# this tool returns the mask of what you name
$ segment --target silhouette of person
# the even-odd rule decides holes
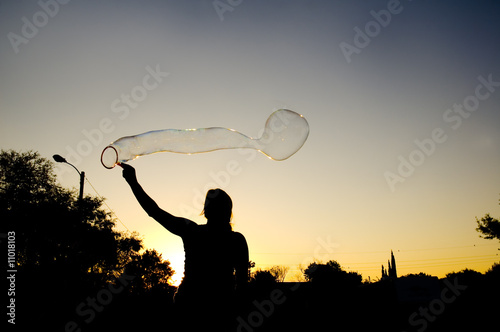
[[[149,216],[153,218],[172,233],[181,237],[183,242],[185,254],[185,266],[184,277],[174,297],[175,305],[179,311],[180,327],[184,330],[191,330],[215,328],[219,331],[229,330],[234,318],[234,304],[236,294],[244,289],[248,280],[248,264],[249,260],[247,243],[245,237],[240,233],[233,231],[230,223],[232,216],[232,201],[228,194],[221,189],[211,189],[207,193],[202,214],[207,218],[207,224],[201,225],[185,218],[175,216],[161,209],[146,193],[138,182],[135,170],[132,166],[122,163],[123,171],[123,176],[130,186],[137,200]]]

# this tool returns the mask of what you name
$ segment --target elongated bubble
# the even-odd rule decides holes
[[[172,152],[190,154],[226,149],[247,148],[256,149],[272,159],[280,161],[288,158],[298,151],[306,141],[309,133],[309,125],[303,116],[290,110],[280,109],[271,114],[267,120],[261,138],[251,138],[232,129],[217,127],[194,129],[167,129],[147,132],[139,135],[122,137],[106,147],[101,154],[101,161],[104,167],[110,169],[119,163],[134,159],[140,156],[161,152]]]

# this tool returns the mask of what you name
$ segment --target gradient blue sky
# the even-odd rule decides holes
[[[296,274],[298,264],[306,265],[313,260],[337,259],[343,266],[373,279],[380,276],[380,265],[386,263],[392,248],[398,262],[399,274],[425,272],[439,276],[468,267],[483,272],[498,259],[498,242],[479,238],[474,219],[488,213],[500,218],[500,166],[500,84],[479,88],[480,78],[500,83],[500,4],[496,1],[318,1],[244,1],[219,15],[212,1],[71,1],[67,4],[49,5],[48,13],[35,1],[0,1],[0,149],[36,150],[49,159],[55,152],[66,157],[87,174],[88,178],[126,227],[141,234],[147,247],[158,249],[182,276],[182,241],[161,228],[142,211],[121,177],[120,169],[105,170],[99,162],[100,152],[110,141],[155,129],[221,127],[233,128],[249,136],[257,136],[268,116],[276,109],[288,108],[304,115],[310,124],[309,139],[298,153],[283,163],[235,150],[214,152],[200,155],[158,154],[133,160],[140,182],[164,209],[202,223],[201,198],[213,184],[226,190],[234,200],[234,228],[246,235],[251,257],[262,269],[276,264],[291,265],[290,279]],[[356,45],[357,32],[368,27],[370,38],[348,61],[339,45]],[[408,161],[411,155],[418,164],[393,185],[388,184],[386,172],[398,175],[402,158]],[[424,156],[414,141],[428,142],[436,128],[447,138]],[[58,179],[63,186],[77,187],[79,177],[70,167],[58,166]],[[473,101],[478,88],[482,98],[466,118],[452,111],[455,105]],[[383,26],[376,22],[372,13],[387,13],[388,7],[394,11]],[[146,76],[154,70],[162,72],[156,81]],[[127,103],[123,96],[134,94],[138,100]],[[228,164],[239,166],[233,174],[227,173]],[[88,183],[84,192],[95,195]],[[140,89],[146,80],[150,90]],[[35,31],[28,26],[37,23]]]

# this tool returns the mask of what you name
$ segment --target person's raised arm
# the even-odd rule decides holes
[[[137,180],[135,169],[131,166],[127,164],[121,163],[120,165],[123,169],[123,176],[131,188],[136,198],[141,206],[149,216],[153,218],[173,234],[180,235],[187,227],[192,222],[187,219],[174,216],[160,208],[154,200],[146,193]]]

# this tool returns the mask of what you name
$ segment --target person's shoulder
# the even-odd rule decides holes
[[[245,241],[246,243],[246,240],[243,234],[242,233],[233,231],[232,234],[233,239],[236,241]]]
[[[191,220],[184,218],[179,218],[181,222],[182,226],[182,231],[179,235],[183,236],[187,234],[193,233],[199,231],[201,226],[203,226],[204,225],[199,225],[195,222]]]

